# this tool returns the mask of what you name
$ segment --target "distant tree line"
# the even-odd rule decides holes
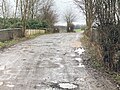
[[[75,25],[74,29],[78,29],[85,30],[86,29],[86,25],[81,25],[77,24],[79,25]]]
[[[94,42],[95,43],[99,46],[98,48],[102,57],[101,58],[101,59],[103,62],[106,69],[113,70],[117,72],[119,72],[120,70],[120,0],[74,0],[75,4],[82,10],[86,17],[86,23],[87,27],[85,32],[88,37],[90,38],[92,43]],[[94,34],[95,32],[97,33],[97,37],[95,38]],[[98,39],[97,41],[94,39]]]

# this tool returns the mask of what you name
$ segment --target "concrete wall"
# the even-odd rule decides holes
[[[14,28],[12,29],[1,29],[0,32],[0,41],[4,41],[18,38],[22,37],[22,29],[18,28]]]

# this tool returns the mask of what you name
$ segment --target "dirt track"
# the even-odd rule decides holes
[[[88,71],[82,63],[82,60],[79,54],[84,50],[80,48],[81,46],[79,39],[82,35],[77,33],[64,34],[62,33],[63,34],[58,34],[44,35],[32,40],[26,41],[22,43],[12,46],[12,47],[0,52],[0,90],[112,90],[116,90],[114,86],[110,82],[110,81],[105,78],[102,77],[102,76],[98,79],[93,76],[92,77],[92,73]],[[69,89],[67,89],[68,87],[69,85]]]

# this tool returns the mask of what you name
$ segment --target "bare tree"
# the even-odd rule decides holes
[[[75,6],[76,4],[80,11],[81,11],[85,14],[86,13],[85,6],[85,0],[76,0],[72,1],[75,3]]]
[[[3,28],[5,28],[5,24],[7,19],[10,15],[9,10],[9,5],[7,1],[8,0],[1,0],[1,15],[3,19]]]
[[[43,0],[19,0],[19,5],[20,7],[19,8],[20,8],[20,12],[21,12],[21,21],[22,21],[22,27],[23,27],[23,36],[25,34],[25,30],[26,30],[26,22],[28,19],[33,19],[35,17],[35,14],[36,14],[35,12],[37,12],[37,11],[35,11],[35,7],[36,7],[35,5],[38,3],[39,3],[39,5],[42,4]],[[18,2],[18,1],[17,1]],[[40,3],[39,2],[40,2]],[[17,4],[17,3],[16,3]],[[17,5],[16,6],[17,6]]]
[[[3,22],[4,25],[3,28],[5,27],[5,23],[7,16],[6,15],[7,9],[5,0],[2,0],[2,10]]]
[[[29,1],[28,12],[29,10],[28,15],[28,19],[33,19],[38,17],[36,16],[39,16],[41,10],[43,5],[44,5],[45,1],[46,0],[31,0]]]
[[[41,15],[40,16],[43,22],[44,20],[49,26],[47,27],[52,28],[54,25],[58,20],[58,16],[56,12],[57,11],[53,9],[54,5],[54,0],[46,0],[43,5],[41,11]]]
[[[74,27],[73,23],[76,19],[76,16],[72,10],[66,10],[65,14],[64,15],[64,21],[68,22],[67,23],[67,32],[73,32],[73,27]]]
[[[88,36],[90,39],[93,34],[93,38],[94,37],[96,33],[96,36],[93,42],[95,43],[97,47],[100,52],[101,59],[102,59],[106,68],[111,70],[120,71],[120,56],[117,54],[115,53],[118,53],[120,49],[120,29],[119,31],[120,25],[120,0],[74,0],[75,4],[85,13],[86,19],[87,28],[88,33],[91,33]],[[96,29],[94,31],[92,28],[93,23],[97,24],[96,25]],[[115,59],[115,58],[117,55],[119,59]]]
[[[22,20],[22,26],[23,32],[23,36],[25,36],[26,24],[26,22],[29,10],[28,12],[29,2],[29,0],[20,0],[20,7]]]
[[[47,23],[49,26],[50,27],[54,26],[54,25],[57,21],[58,20],[58,16],[56,12],[57,11],[53,9],[56,9],[52,7],[54,7],[54,0],[15,0],[13,1],[15,5],[15,8],[11,9],[11,11],[12,9],[14,13],[13,17],[12,14],[11,16],[8,9],[11,8],[7,6],[11,4],[7,1],[9,0],[1,0],[0,5],[1,15],[4,19],[3,19],[4,21],[4,26],[5,24],[6,19],[5,21],[5,19],[10,17],[12,16],[12,18],[17,18],[17,17],[21,18],[22,27],[23,31],[23,35],[25,34],[26,24],[27,20],[34,19],[39,19],[39,20],[47,22]]]
[[[95,0],[74,0],[74,2],[78,7],[81,11],[82,9],[83,14],[84,13],[86,17],[86,22],[87,30],[86,31],[88,32],[86,32],[88,36],[93,36],[92,35],[92,26],[94,22],[95,16]],[[89,32],[89,35],[88,34]]]
[[[14,3],[16,3],[15,8],[15,16],[14,16],[16,19],[17,9],[18,11],[18,6],[19,0],[15,0],[17,1]]]

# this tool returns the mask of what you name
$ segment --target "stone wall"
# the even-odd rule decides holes
[[[0,32],[0,41],[4,41],[14,39],[19,38],[23,36],[22,33],[22,29],[20,28],[14,28],[12,29],[1,29]]]

